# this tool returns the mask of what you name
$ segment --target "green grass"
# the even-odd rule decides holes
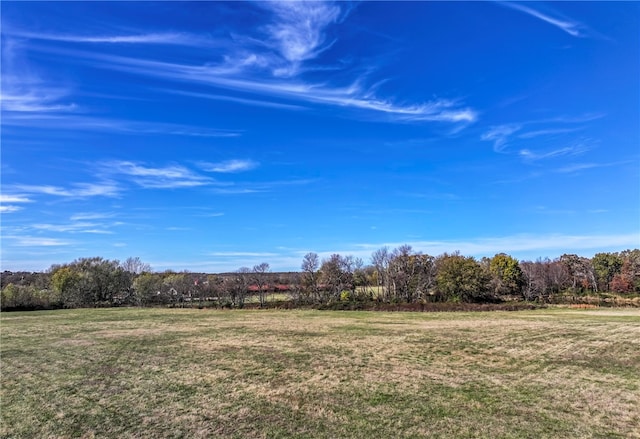
[[[403,313],[178,309],[92,309],[0,314],[1,350],[0,436],[8,438],[75,437],[153,438],[164,437],[273,438],[282,437],[315,438],[431,437],[436,438],[640,438],[640,310],[583,310],[551,309],[515,312],[471,313]]]

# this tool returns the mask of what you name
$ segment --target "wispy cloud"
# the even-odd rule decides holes
[[[572,164],[556,169],[555,172],[562,173],[572,173],[590,169],[617,166],[634,163],[630,161],[619,161],[617,162],[611,162],[601,163],[603,162],[595,163],[587,163],[589,162],[581,163],[576,163]]]
[[[48,79],[47,75],[40,72],[31,64],[25,54],[26,50],[23,43],[17,43],[9,37],[8,41],[3,41],[3,73],[0,78],[2,84],[0,98],[0,102],[3,113],[2,126],[36,127],[40,129],[48,129],[72,131],[83,131],[118,132],[130,134],[154,135],[152,134],[200,137],[236,137],[242,135],[241,131],[158,122],[127,120],[90,116],[86,115],[92,109],[81,107],[73,101],[74,91],[72,86],[61,86]],[[162,38],[162,34],[152,34],[140,39],[148,38],[149,41]]]
[[[329,27],[348,15],[348,9],[341,3],[317,1],[309,2],[275,1],[256,4],[270,12],[270,21],[256,28],[257,36],[235,36],[226,46],[231,51],[218,54],[219,61],[196,65],[170,63],[148,60],[141,57],[129,57],[110,55],[100,51],[90,51],[44,44],[31,44],[29,50],[58,54],[70,60],[90,63],[93,68],[98,67],[173,81],[202,84],[228,90],[261,95],[260,99],[216,94],[198,93],[199,97],[232,101],[244,104],[293,109],[306,104],[315,104],[364,111],[372,114],[383,114],[391,121],[418,122],[440,122],[464,125],[478,120],[478,112],[455,99],[435,99],[426,102],[404,103],[396,99],[379,97],[376,86],[366,87],[361,71],[349,85],[338,85],[327,83],[314,83],[302,80],[303,65],[317,59],[322,52],[331,46],[326,37]],[[26,37],[44,40],[83,43],[149,43],[190,44],[203,48],[196,35],[181,33],[141,33],[131,35],[93,36],[22,33]],[[55,112],[76,110],[75,106],[64,99],[69,95],[62,90],[37,89],[8,94],[5,105],[15,111],[28,111],[48,114]],[[111,129],[115,127],[126,131],[171,133],[171,126],[156,128],[81,118],[74,124],[72,119],[62,124],[51,123],[49,127],[73,125],[79,129]],[[187,130],[178,127],[173,134],[196,135],[238,135],[233,133]],[[24,119],[10,117],[7,122],[14,124],[30,124]],[[273,102],[273,99],[295,101],[291,102]],[[5,91],[13,92],[18,89],[4,87]],[[265,72],[270,72],[271,78],[265,76]],[[215,42],[221,47],[225,47],[221,42]]]
[[[600,166],[603,166],[596,163],[575,163],[577,164],[573,164],[560,168],[557,169],[556,172],[561,173],[571,173],[579,171],[584,170],[595,168],[596,168]]]
[[[0,97],[1,106],[2,110],[7,111],[25,113],[62,113],[75,111],[79,107],[74,103],[64,103],[63,100],[68,97],[68,91],[58,88],[43,87],[35,85],[17,87],[13,87],[3,80],[3,91]]]
[[[62,233],[78,233],[101,234],[113,234],[114,232],[105,228],[102,224],[86,222],[74,222],[67,224],[33,224],[29,226],[31,229]]]
[[[5,114],[3,118],[3,125],[8,126],[35,127],[57,130],[74,131],[94,131],[111,133],[116,132],[129,134],[152,135],[168,135],[198,137],[228,138],[241,136],[242,132],[237,130],[228,130],[168,123],[126,120],[93,117],[80,114],[54,114],[50,112],[32,110],[32,112],[27,114],[21,113]]]
[[[562,123],[573,124],[584,123],[600,119],[606,117],[606,113],[588,113],[583,115],[575,116],[561,116],[549,119],[538,121],[540,123],[544,122],[555,123]],[[530,123],[534,123],[534,121]]]
[[[493,126],[485,133],[481,136],[481,140],[486,141],[492,141],[494,144],[493,148],[495,152],[502,152],[505,148],[510,137],[513,134],[522,128],[522,125],[518,124],[504,124],[506,125]]]
[[[23,195],[18,195],[0,194],[0,203],[29,203],[33,201],[33,200]]]
[[[254,169],[260,164],[252,160],[244,160],[236,159],[215,163],[199,162],[198,165],[200,168],[207,172],[222,173],[233,173],[246,171]]]
[[[561,30],[574,37],[586,37],[586,26],[577,21],[562,17],[555,17],[548,13],[543,13],[526,5],[510,2],[500,2],[499,4],[515,10],[517,10],[531,16],[543,21]]]
[[[269,192],[281,187],[292,186],[307,185],[317,181],[313,179],[289,179],[291,180],[267,181],[246,183],[230,186],[232,187],[220,188],[215,188],[211,189],[214,193],[227,195],[236,194],[251,194]]]
[[[25,203],[29,203],[33,201],[33,200],[24,195],[20,195],[0,194],[0,213],[12,213],[17,212],[24,209],[23,207],[15,204],[9,204],[12,203],[18,203],[16,204]]]
[[[575,128],[569,128],[547,129],[531,131],[518,135],[519,138],[524,139],[536,138],[537,137],[558,134],[562,134],[575,132],[580,131],[584,129],[584,127],[579,127]]]
[[[413,103],[398,103],[395,99],[379,97],[375,85],[369,88],[363,84],[364,78],[360,73],[349,85],[336,85],[328,83],[314,83],[302,80],[300,76],[301,64],[317,55],[323,47],[319,35],[320,29],[333,20],[334,12],[328,12],[340,7],[334,4],[330,6],[322,2],[287,2],[280,4],[263,3],[262,7],[274,10],[274,22],[264,26],[271,38],[258,49],[267,52],[256,54],[247,49],[240,62],[237,53],[222,56],[221,62],[198,65],[180,64],[150,60],[139,57],[126,57],[59,47],[36,47],[31,50],[40,50],[65,56],[70,60],[89,63],[93,66],[139,75],[192,84],[197,83],[227,90],[260,95],[262,99],[233,98],[248,104],[263,105],[266,100],[273,99],[295,101],[295,105],[312,103],[386,115],[392,121],[423,121],[467,124],[478,119],[478,112],[455,99],[436,99],[427,102]],[[273,53],[276,48],[286,67],[274,64]],[[269,79],[264,73],[270,69],[274,72],[282,71],[280,75],[274,74]],[[303,35],[302,29],[309,25],[308,35]],[[303,20],[304,14],[310,14],[308,20]],[[238,37],[238,41],[241,46],[244,39]],[[249,39],[255,47],[257,40]]]
[[[571,125],[580,124],[602,118],[605,114],[588,114],[583,116],[571,117],[560,117],[528,121],[491,126],[480,138],[481,140],[493,142],[493,150],[498,153],[509,153],[509,148],[530,140],[540,138],[546,138],[547,142],[553,139],[559,139],[563,135],[585,130],[583,126],[576,127]],[[545,153],[533,153],[530,148],[521,148],[517,153],[523,158],[531,160],[546,158],[570,154],[577,154],[585,152],[592,148],[593,141],[589,139],[579,139],[573,141],[571,146],[559,148]]]
[[[332,2],[312,1],[314,2],[271,1],[258,4],[273,12],[273,22],[263,27],[267,35],[266,44],[276,51],[286,61],[286,65],[276,67],[273,71],[275,76],[293,76],[297,74],[302,62],[315,58],[330,46],[324,44],[326,39],[325,32],[326,27],[336,22],[341,13],[340,7]]]
[[[237,137],[241,135],[241,131],[233,130],[213,129],[193,126],[162,123],[120,121],[121,130],[135,133],[148,134],[175,135],[182,136],[205,137]]]
[[[10,31],[11,36],[31,39],[75,43],[97,43],[120,44],[155,44],[178,45],[192,45],[204,42],[201,37],[185,33],[145,33],[125,35],[81,35],[63,34],[41,33],[18,31]]]
[[[232,102],[246,105],[291,110],[299,110],[307,108],[300,105],[288,104],[277,102],[263,100],[244,98],[239,97],[208,93],[190,92],[179,90],[162,90],[181,95],[205,99]]]
[[[464,107],[458,100],[444,99],[437,99],[426,103],[402,105],[387,99],[378,98],[358,82],[346,87],[331,87],[326,84],[311,84],[296,80],[272,80],[244,78],[222,74],[216,66],[194,66],[153,61],[100,54],[83,53],[82,56],[99,59],[104,67],[131,73],[157,77],[169,80],[193,83],[195,82],[237,91],[256,93],[261,95],[332,106],[363,110],[378,113],[382,113],[401,121],[427,121],[457,123],[468,123],[477,120],[478,112],[469,107]]]
[[[24,45],[13,38],[8,37],[3,30],[2,37],[2,75],[0,75],[0,107],[4,112],[31,113],[65,113],[77,111],[78,107],[70,98],[70,90],[66,87],[43,79],[45,75],[32,65],[27,56]],[[7,115],[3,114],[3,126]]]
[[[396,120],[413,121],[424,121],[458,123],[468,123],[476,121],[478,117],[478,112],[468,107],[463,108],[457,100],[440,99],[424,103],[412,105],[399,105],[388,100],[379,99],[372,97],[366,92],[355,87],[345,93],[337,93],[329,91],[315,96],[307,96],[308,99],[323,103],[366,110],[383,113],[393,116]]]
[[[3,236],[3,238],[11,240],[13,246],[22,247],[48,247],[67,246],[72,244],[72,242],[64,239],[42,237],[26,236],[8,235],[10,236]]]
[[[19,211],[23,209],[21,206],[11,205],[0,205],[0,213],[13,213]]]
[[[249,194],[253,194],[257,193],[264,192],[264,190],[241,187],[232,188],[216,188],[212,189],[213,193],[224,195],[234,195]]]
[[[180,165],[175,165],[163,167],[150,167],[139,163],[127,161],[113,161],[104,163],[101,165],[103,172],[112,175],[123,175],[131,178],[135,183],[144,188],[152,189],[171,188],[184,188],[202,186],[211,184],[215,181],[207,177],[200,175],[185,167]]]
[[[113,213],[89,212],[85,212],[81,213],[78,213],[70,216],[70,221],[79,221],[94,220],[112,218],[116,215]]]
[[[85,198],[97,196],[112,197],[118,196],[122,190],[115,182],[106,181],[99,183],[74,183],[72,187],[66,188],[50,185],[13,185],[11,187],[19,191],[31,194],[42,194],[70,198]]]
[[[531,161],[535,161],[554,158],[564,156],[575,156],[583,154],[593,148],[588,142],[580,141],[572,145],[543,152],[534,152],[528,149],[523,149],[519,151],[519,155],[526,160]]]

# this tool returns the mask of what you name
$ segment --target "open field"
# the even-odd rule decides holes
[[[273,438],[277,437],[374,438],[382,437],[539,438],[640,438],[640,310],[626,309],[586,310],[552,309],[515,312],[469,313],[405,313],[167,309],[82,309],[24,313],[1,313],[1,438],[76,437],[152,438],[169,437]]]

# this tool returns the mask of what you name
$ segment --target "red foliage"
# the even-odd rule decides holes
[[[624,273],[617,273],[613,278],[610,284],[610,287],[613,292],[620,293],[629,293],[633,292],[634,287],[631,276]]]

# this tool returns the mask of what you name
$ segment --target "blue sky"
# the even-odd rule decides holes
[[[478,258],[504,251],[522,260],[640,247],[640,2],[334,2],[1,2],[2,40],[2,204],[2,270],[46,270],[50,265],[93,255],[122,260],[136,255],[156,269],[225,272],[267,261],[273,270],[298,270],[304,253],[353,255],[367,262],[373,250],[409,243],[415,250],[434,255],[457,250]]]

